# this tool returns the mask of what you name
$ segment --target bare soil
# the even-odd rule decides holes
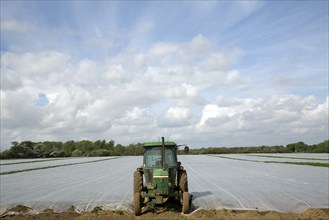
[[[33,214],[32,209],[25,206],[19,205],[6,211],[0,217],[2,219],[11,219],[16,220],[20,219],[35,220],[56,220],[61,219],[84,220],[95,219],[99,220],[112,219],[131,219],[140,220],[144,219],[148,220],[153,219],[155,220],[164,219],[191,220],[196,219],[210,219],[233,220],[274,220],[278,219],[287,220],[329,220],[329,208],[309,209],[301,213],[294,213],[290,212],[286,213],[282,213],[274,211],[237,210],[229,210],[225,209],[215,210],[205,210],[201,209],[193,211],[191,214],[183,215],[180,210],[174,209],[168,209],[168,207],[162,207],[150,208],[146,210],[144,209],[141,216],[136,216],[131,212],[119,210],[104,210],[100,207],[89,212],[84,212],[78,213],[74,210],[72,208],[66,211],[58,213],[53,211],[52,209],[46,209],[37,214]]]

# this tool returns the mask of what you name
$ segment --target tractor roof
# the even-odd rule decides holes
[[[160,147],[162,146],[162,142],[148,142],[144,143],[143,147],[145,148],[150,147]],[[167,147],[177,147],[177,144],[174,142],[164,142],[164,146]]]

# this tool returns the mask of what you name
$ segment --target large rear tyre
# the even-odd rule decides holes
[[[142,190],[143,186],[143,178],[141,172],[137,171],[135,171],[134,174],[134,193],[138,192],[139,194]]]
[[[190,210],[190,196],[188,192],[183,192],[183,200],[182,211],[184,214],[188,214]]]
[[[140,193],[136,192],[134,194],[134,212],[136,216],[142,215],[141,214],[141,197]]]
[[[135,171],[134,174],[134,184],[133,188],[134,192],[134,212],[136,216],[141,215],[142,203],[141,193],[143,188],[143,177],[141,172],[137,171]]]
[[[188,192],[188,182],[186,170],[183,170],[179,172],[179,189],[183,192]]]

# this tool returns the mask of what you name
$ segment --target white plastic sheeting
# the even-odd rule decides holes
[[[329,168],[284,164],[275,164],[234,160],[204,155],[182,155],[179,159],[188,172],[189,190],[193,196],[193,208],[216,209],[220,208],[237,209],[250,209],[286,211],[292,211],[299,212],[311,207],[316,208],[329,207],[328,190]],[[10,174],[0,176],[1,186],[0,203],[2,212],[7,208],[20,204],[32,207],[36,211],[40,211],[46,208],[52,208],[56,211],[63,211],[73,205],[79,210],[90,210],[96,206],[102,206],[106,209],[121,209],[132,210],[133,203],[132,199],[133,179],[133,171],[142,164],[142,157],[121,157],[121,158],[95,162]],[[59,163],[69,163],[76,162],[75,158],[63,160]],[[102,158],[79,158],[79,161],[98,160]],[[45,166],[55,161],[46,161],[37,163]]]
[[[202,156],[192,157],[182,157],[182,161],[188,171],[189,179],[190,192],[195,195],[193,201],[195,207],[211,208],[248,209],[287,211],[302,211],[308,208],[329,207],[328,189],[329,183],[329,169],[324,167],[316,167],[300,165],[276,164],[257,162],[242,161],[208,156]]]

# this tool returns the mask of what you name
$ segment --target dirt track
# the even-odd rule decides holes
[[[224,209],[218,210],[197,210],[187,215],[180,214],[180,210],[168,210],[167,207],[155,209],[147,210],[144,211],[143,215],[135,217],[133,213],[118,210],[114,211],[95,210],[91,212],[86,212],[78,213],[73,210],[69,210],[60,213],[56,213],[51,209],[47,209],[38,214],[31,214],[32,210],[28,207],[24,206],[17,206],[9,210],[8,210],[0,216],[1,219],[38,219],[42,220],[73,219],[79,220],[96,219],[134,219],[138,220],[147,219],[180,219],[184,220],[199,219],[207,219],[238,220],[242,219],[259,220],[265,220],[288,219],[286,220],[315,219],[322,220],[329,219],[329,209],[309,209],[301,213],[283,213],[272,211],[266,211],[262,212],[245,210],[228,210]]]

